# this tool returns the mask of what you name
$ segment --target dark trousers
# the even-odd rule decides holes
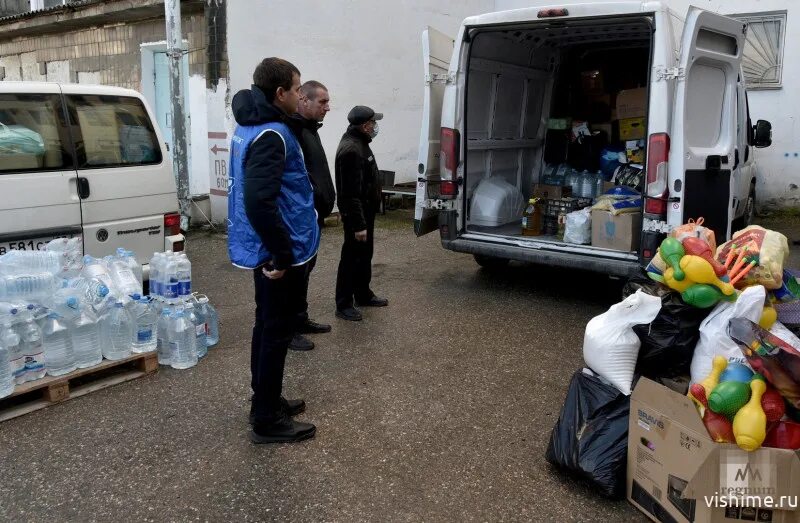
[[[272,422],[279,416],[285,361],[289,344],[294,333],[294,322],[302,303],[306,266],[289,268],[281,279],[271,280],[265,276],[260,268],[253,271],[256,308],[251,347],[251,385],[253,392],[253,411],[257,425]]]
[[[368,301],[375,295],[370,288],[371,276],[371,266],[374,248],[374,214],[367,214],[366,219],[367,241],[363,242],[355,240],[355,232],[345,228],[340,262],[338,268],[336,287],[336,306],[339,311],[354,306],[354,301]]]
[[[303,287],[301,291],[301,298],[299,302],[300,311],[298,313],[296,317],[296,327],[297,329],[309,319],[307,297],[310,278],[310,275],[316,265],[317,259],[316,254],[309,262],[304,265],[305,268],[303,282]]]

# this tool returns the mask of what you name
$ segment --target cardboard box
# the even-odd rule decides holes
[[[638,88],[619,91],[616,98],[616,117],[621,120],[623,119],[645,117],[647,114],[647,95],[646,88]]]
[[[572,196],[572,190],[571,186],[563,186],[543,184],[537,184],[539,183],[533,185],[532,197],[536,198],[536,197],[544,199],[559,199]]]
[[[749,453],[732,444],[719,444],[711,440],[693,403],[687,397],[646,378],[640,378],[632,394],[628,438],[627,497],[630,502],[654,521],[688,523],[733,523],[737,521],[751,521],[781,523],[800,523],[800,510],[796,509],[800,495],[800,461],[794,451],[764,448]],[[738,507],[730,497],[743,496]],[[783,509],[775,508],[781,501]]]
[[[642,220],[642,213],[622,213],[615,216],[604,210],[592,210],[592,246],[628,252],[638,249]]]
[[[636,118],[620,119],[619,122],[619,138],[623,141],[643,139],[645,136],[646,129],[645,122],[645,118],[641,117]]]

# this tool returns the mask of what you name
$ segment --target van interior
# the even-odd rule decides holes
[[[521,222],[525,207],[536,191],[534,184],[569,185],[568,174],[591,174],[609,184],[624,185],[641,192],[645,151],[647,94],[653,37],[651,19],[638,16],[603,20],[541,21],[513,27],[507,26],[475,30],[469,50],[465,113],[465,172],[464,181],[467,231],[509,237],[522,236]],[[539,205],[545,205],[542,233],[536,241],[564,243],[557,233],[557,207],[564,207],[565,201],[552,207],[548,205],[554,194],[542,199]],[[632,132],[629,107],[624,114],[617,115],[616,96],[625,91],[639,93],[636,127]],[[591,197],[568,199],[568,211],[593,204]],[[603,185],[601,181],[595,188],[595,196],[602,193]],[[629,251],[637,251],[639,246],[634,244]],[[602,162],[602,158],[617,158],[608,162]]]

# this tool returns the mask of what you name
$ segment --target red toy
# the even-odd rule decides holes
[[[704,408],[703,422],[706,427],[709,434],[714,441],[720,443],[731,443],[735,442],[735,438],[731,421],[723,415],[713,412],[708,406],[705,390],[701,384],[692,384],[690,387],[691,396],[701,403]]]
[[[800,424],[790,421],[780,421],[769,431],[763,445],[765,447],[795,450],[800,449]]]
[[[762,408],[767,418],[767,423],[773,423],[779,421],[786,414],[786,406],[783,398],[779,392],[773,387],[769,386],[761,399]]]
[[[687,237],[683,239],[682,244],[684,248],[685,254],[698,256],[704,259],[710,263],[715,273],[719,277],[724,276],[727,272],[726,267],[719,263],[714,257],[710,247],[707,242],[697,237]]]

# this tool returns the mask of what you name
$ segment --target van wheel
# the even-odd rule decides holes
[[[745,207],[744,213],[742,217],[736,219],[733,223],[732,232],[738,231],[754,223],[755,219],[755,187],[753,186],[750,191]]]
[[[475,261],[483,268],[489,270],[497,270],[505,268],[509,264],[510,260],[508,259],[479,255],[474,255]]]

